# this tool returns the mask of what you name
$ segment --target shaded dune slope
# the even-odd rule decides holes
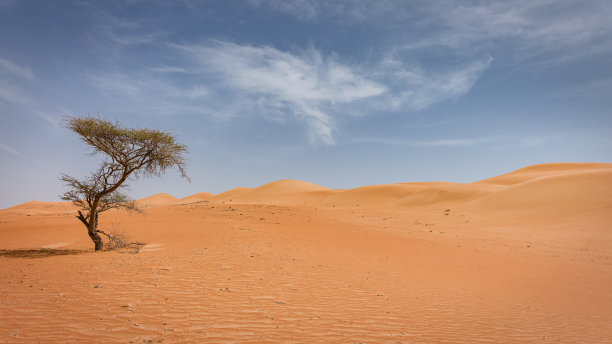
[[[197,202],[208,201],[213,197],[216,196],[212,193],[208,192],[201,192],[196,194],[185,197],[177,201],[177,203],[193,203]]]

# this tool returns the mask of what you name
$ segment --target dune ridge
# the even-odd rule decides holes
[[[320,207],[360,207],[406,209],[416,207],[450,206],[458,203],[475,208],[492,209],[496,208],[510,210],[516,207],[523,208],[541,204],[550,209],[570,204],[577,210],[600,210],[610,205],[610,194],[612,187],[612,163],[548,163],[528,166],[505,174],[471,183],[427,182],[412,182],[364,186],[352,189],[331,189],[312,183],[294,180],[279,180],[255,188],[245,187],[238,187],[216,195],[208,192],[201,192],[180,199],[162,192],[136,201],[140,207],[153,207],[175,204],[193,203],[205,201],[215,203],[294,205],[300,205]],[[69,202],[49,202],[31,201],[9,208],[16,213],[65,211],[69,206]]]
[[[561,202],[582,209],[590,208],[599,209],[609,205],[609,197],[602,200],[597,195],[597,190],[610,190],[612,177],[612,163],[557,163],[533,165],[502,175],[467,184],[442,182],[384,184],[367,186],[347,190],[332,189],[306,182],[291,180],[282,180],[266,184],[256,188],[240,187],[206,199],[212,202],[231,202],[235,204],[262,204],[354,207],[393,208],[398,209],[414,207],[460,204],[490,208],[498,207],[508,209],[514,206],[528,207],[535,202],[548,203],[553,207]],[[580,193],[579,197],[573,197],[573,193]],[[191,200],[191,196],[182,200]]]
[[[139,207],[147,207],[164,205],[175,202],[179,199],[166,193],[158,193],[148,197],[137,200],[136,202]]]
[[[178,203],[191,203],[196,202],[209,201],[212,197],[216,196],[212,193],[208,192],[201,192],[196,194],[195,194],[179,199],[181,200],[175,201]]]

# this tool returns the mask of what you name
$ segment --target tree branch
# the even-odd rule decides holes
[[[79,220],[85,224],[85,226],[88,226],[88,223],[85,217],[79,209],[78,214],[80,215],[76,216]]]

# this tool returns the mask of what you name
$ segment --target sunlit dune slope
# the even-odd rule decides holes
[[[561,175],[575,173],[581,173],[586,171],[612,169],[612,164],[608,163],[551,163],[547,164],[542,164],[532,165],[513,171],[509,173],[475,182],[474,184],[488,184],[509,185],[513,185],[542,177],[546,177],[554,175]]]
[[[66,211],[71,210],[73,207],[71,203],[67,202],[54,202],[34,201],[30,201],[16,206],[5,209],[3,211],[4,214],[22,215],[35,214],[41,214],[54,213]]]
[[[253,188],[247,187],[238,187],[233,189],[232,189],[219,194],[211,198],[212,201],[217,202],[225,202],[230,201],[239,196],[247,192]]]
[[[575,214],[582,211],[602,211],[612,209],[612,168],[601,168],[595,169],[591,167],[584,170],[570,169],[546,175],[545,172],[537,172],[537,177],[533,177],[534,173],[527,173],[532,177],[524,181],[509,185],[494,192],[489,192],[473,202],[472,206],[483,210],[490,209],[500,211],[530,211],[550,214],[551,212]],[[517,180],[523,176],[517,173],[518,176],[509,176]]]
[[[264,185],[247,191],[235,197],[232,202],[245,203],[273,203],[290,204],[311,203],[319,199],[328,189],[322,186],[306,182],[293,180],[282,180],[273,182]]]
[[[164,193],[159,193],[154,195],[153,195],[136,201],[138,206],[141,207],[146,207],[157,206],[167,204],[179,200],[175,197]]]
[[[476,199],[485,195],[499,190],[498,187],[487,185],[480,185],[453,183],[442,185],[426,187],[411,194],[405,196],[392,203],[393,207],[409,207],[430,205],[439,203],[444,204],[456,202],[464,202]]]
[[[392,202],[422,189],[426,187],[418,183],[401,183],[399,184],[388,184],[367,186],[346,190],[339,190],[334,194],[328,194],[323,203],[327,205],[346,207],[356,206],[371,207],[386,206]]]

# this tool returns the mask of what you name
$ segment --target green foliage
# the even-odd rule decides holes
[[[182,155],[187,152],[187,146],[179,144],[171,133],[152,129],[138,129],[128,128],[119,123],[92,117],[69,117],[64,121],[65,127],[80,135],[81,140],[93,148],[92,154],[103,154],[108,160],[104,162],[106,169],[124,172],[130,174],[148,176],[161,176],[168,168],[177,167],[183,177],[189,179],[185,172],[186,159]]]
[[[135,203],[128,196],[120,191],[128,186],[125,182],[129,179],[134,180],[139,177],[160,176],[170,168],[176,167],[183,178],[189,179],[185,172],[186,160],[183,155],[187,152],[187,147],[177,143],[175,137],[169,132],[152,129],[136,129],[126,127],[119,123],[92,117],[67,117],[64,122],[64,126],[79,135],[81,140],[89,145],[93,150],[91,154],[97,156],[101,156],[100,166],[88,177],[81,180],[62,173],[60,179],[71,189],[60,197],[64,200],[71,201],[81,209],[85,211],[85,216],[80,211],[77,217],[86,225],[93,241],[97,234],[97,214],[104,211],[115,208],[130,210],[138,210]],[[97,250],[100,243],[96,243]]]

